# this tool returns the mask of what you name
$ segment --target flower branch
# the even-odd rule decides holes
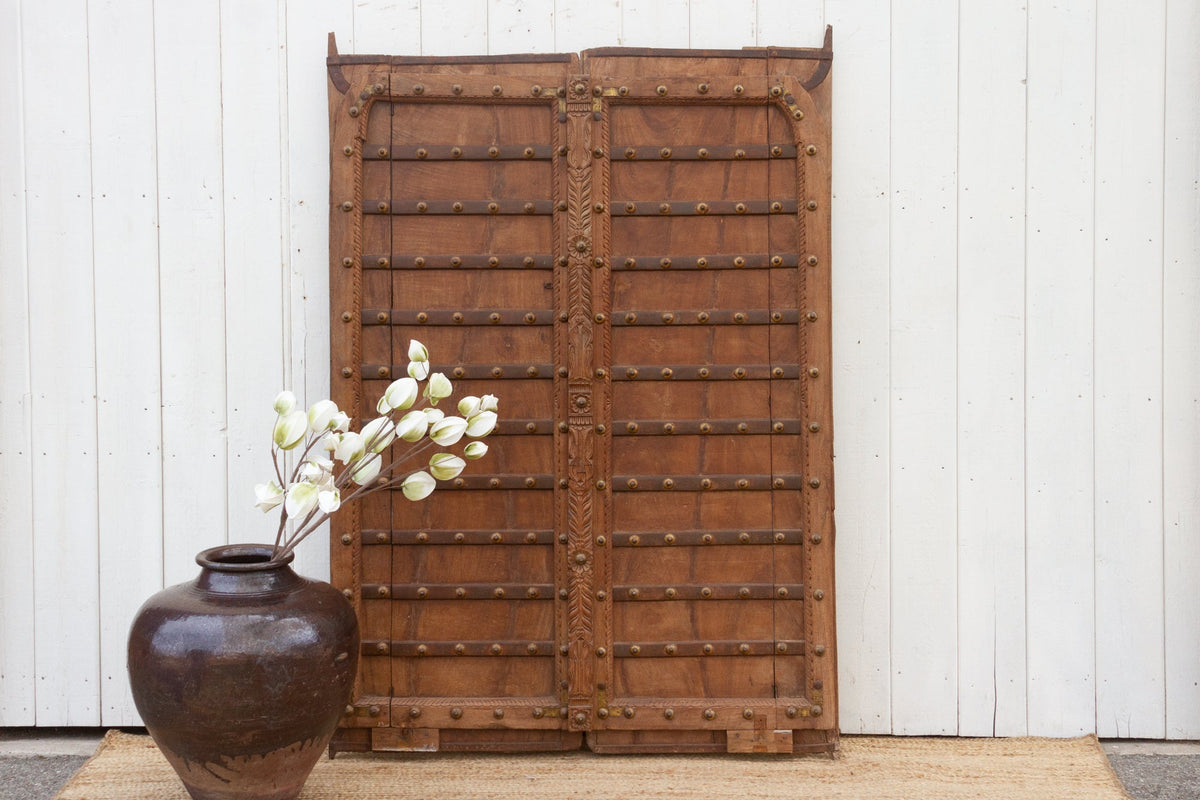
[[[350,431],[351,419],[329,399],[319,400],[306,411],[297,408],[296,397],[289,391],[280,392],[274,403],[276,418],[272,433],[272,457],[276,480],[255,486],[256,505],[266,513],[282,505],[272,561],[283,559],[345,503],[382,489],[398,486],[409,501],[423,500],[435,490],[437,481],[457,478],[469,461],[483,457],[489,448],[481,440],[495,429],[498,419],[498,399],[493,395],[463,397],[457,404],[458,415],[448,415],[436,405],[453,394],[453,384],[440,372],[430,373],[428,350],[415,339],[409,344],[407,376],[390,383],[376,405],[379,416],[363,424],[360,431]],[[400,466],[435,449],[457,445],[464,437],[473,439],[462,448],[461,455],[441,450],[432,455],[423,469],[400,471]],[[299,456],[286,481],[282,464],[286,453],[299,449]],[[385,465],[384,453],[402,442],[410,445]],[[287,521],[298,521],[288,534]]]

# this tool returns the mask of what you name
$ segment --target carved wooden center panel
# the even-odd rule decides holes
[[[829,311],[829,35],[823,48],[698,51],[591,50],[579,55],[467,58],[330,56],[332,396],[353,417],[368,415],[387,384],[405,373],[407,342],[419,338],[460,394],[499,395],[501,420],[487,456],[420,504],[381,492],[337,519],[332,535],[332,578],[358,608],[363,640],[358,689],[333,746],[340,750],[529,750],[591,748],[599,752],[792,752],[833,749],[837,741]]]

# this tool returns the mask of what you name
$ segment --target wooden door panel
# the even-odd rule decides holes
[[[334,578],[358,606],[364,637],[360,684],[337,749],[557,749],[587,743],[597,751],[766,751],[827,749],[835,745],[828,363],[828,41],[823,51],[591,51],[586,54],[473,59],[331,57],[331,251],[334,399],[360,417],[405,368],[408,340],[420,339],[460,394],[497,394],[503,411],[488,457],[420,504],[378,495],[334,525]]]

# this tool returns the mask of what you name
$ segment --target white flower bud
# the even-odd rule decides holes
[[[467,419],[474,414],[481,410],[481,398],[474,396],[465,396],[458,402],[457,409],[460,415]]]
[[[481,441],[473,441],[466,446],[463,453],[464,457],[469,460],[475,460],[484,456],[488,450],[488,445]]]
[[[299,410],[294,410],[278,418],[273,429],[273,440],[276,446],[284,450],[290,450],[298,445],[304,438],[308,430],[308,422],[305,413]]]
[[[375,454],[370,454],[355,466],[352,467],[351,479],[358,485],[365,485],[373,481],[378,476],[382,466],[382,460],[380,456]]]
[[[288,414],[295,409],[296,403],[296,396],[290,391],[285,390],[279,393],[274,401],[274,409],[277,414],[281,416]]]
[[[318,487],[314,483],[307,481],[296,482],[289,490],[285,503],[285,509],[289,517],[296,519],[303,518],[317,506],[318,500]]]
[[[278,506],[284,499],[284,493],[282,488],[273,480],[266,484],[258,484],[255,486],[256,502],[256,507],[260,508],[264,513],[268,512]]]
[[[453,445],[459,441],[467,429],[467,421],[458,417],[446,417],[432,425],[429,431],[429,437],[436,443],[443,446]]]
[[[396,423],[396,436],[409,443],[420,441],[425,435],[428,429],[429,422],[423,410],[415,410],[408,413]]]
[[[389,409],[380,408],[380,413],[388,413],[389,410],[410,408],[417,398],[419,393],[419,385],[413,377],[405,377],[397,380],[390,384],[381,400],[381,406],[385,400]]]
[[[430,401],[431,405],[436,405],[439,400],[450,396],[453,391],[452,385],[449,379],[443,374],[439,372],[431,375],[425,390],[425,395]]]
[[[490,411],[481,411],[469,419],[466,434],[473,438],[478,438],[489,435],[495,428],[498,418],[496,412]]]
[[[433,477],[439,480],[449,480],[458,476],[466,466],[466,462],[459,456],[448,453],[437,453],[430,459],[429,470]]]
[[[321,512],[328,514],[335,512],[341,505],[340,491],[335,487],[324,489],[318,493],[318,505]]]
[[[354,432],[347,432],[340,435],[337,447],[334,451],[334,457],[339,461],[345,464],[360,458],[365,454],[365,440],[361,434]]]
[[[386,449],[392,442],[395,436],[395,425],[388,417],[379,417],[369,422],[363,426],[361,434],[365,442],[365,446],[374,453],[379,453]]]
[[[308,411],[308,423],[314,432],[324,431],[330,427],[335,415],[338,413],[338,408],[331,400],[325,399],[313,404]]]
[[[412,501],[422,500],[430,495],[436,487],[436,482],[428,473],[421,471],[408,476],[401,485],[402,490],[406,498]]]
[[[414,362],[409,363],[407,370],[409,376],[417,381],[424,380],[429,374],[429,367],[428,362]]]

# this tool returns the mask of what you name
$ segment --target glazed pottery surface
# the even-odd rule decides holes
[[[326,583],[304,579],[290,568],[291,555],[281,564],[265,565],[272,548],[264,545],[232,545],[205,550],[196,557],[202,571],[195,580],[168,588],[149,599],[137,613],[130,632],[128,662],[134,700],[148,730],[195,800],[294,799],[327,744],[350,697],[358,659],[358,628],[353,608],[342,594]]]

